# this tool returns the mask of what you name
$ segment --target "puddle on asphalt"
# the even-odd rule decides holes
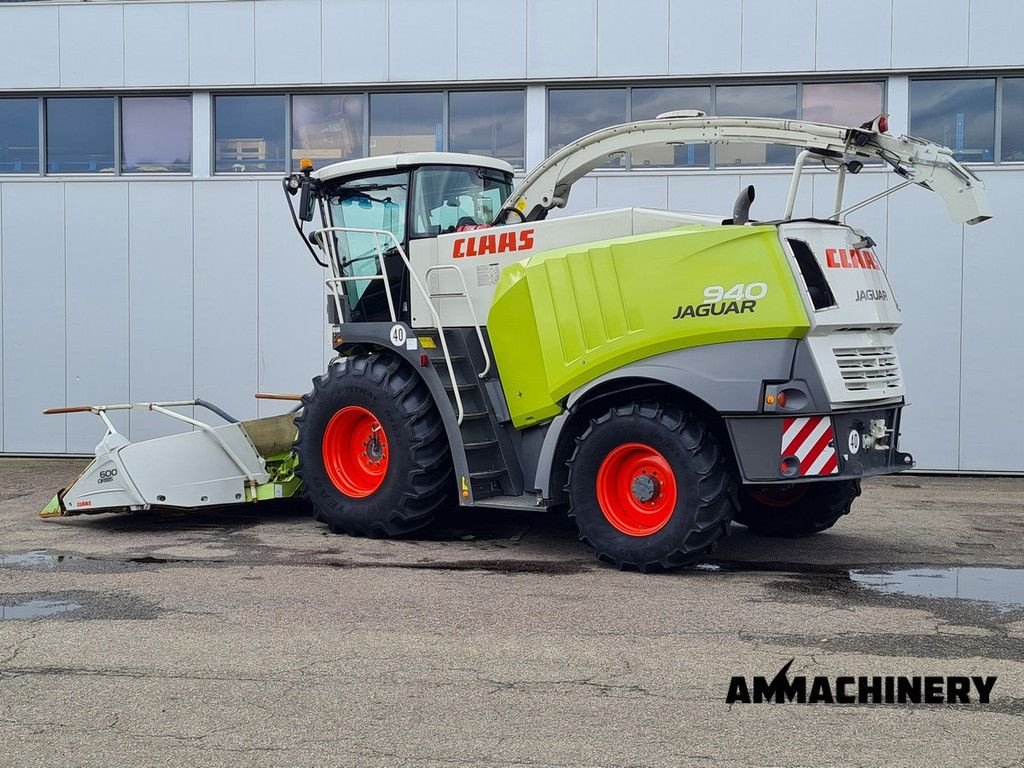
[[[853,582],[876,593],[932,598],[949,598],[989,604],[1002,612],[1024,608],[1024,569],[964,566],[943,568],[918,567],[871,572],[864,570],[850,570],[850,577]]]
[[[0,555],[0,567],[42,569],[49,569],[54,568],[66,558],[62,555],[53,555],[43,551],[33,551],[20,554]]]
[[[56,601],[35,599],[11,605],[0,605],[0,620],[22,620],[48,617],[77,610],[82,608],[82,604],[66,601]]]

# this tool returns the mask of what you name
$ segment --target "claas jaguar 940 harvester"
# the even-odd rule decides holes
[[[201,400],[53,409],[93,411],[107,426],[91,466],[42,511],[45,516],[165,507],[201,507],[304,494],[318,519],[338,533],[373,536],[411,535],[451,506],[566,508],[584,540],[605,562],[646,571],[684,566],[707,554],[733,520],[763,534],[801,535],[824,531],[849,511],[864,477],[909,469],[914,461],[897,446],[906,390],[893,336],[901,324],[899,308],[872,235],[844,223],[848,213],[910,185],[938,193],[955,222],[974,224],[991,217],[983,184],[945,148],[913,138],[888,136],[883,115],[858,128],[776,119],[716,117],[680,112],[599,130],[552,154],[513,190],[512,166],[492,158],[450,153],[411,153],[345,161],[315,170],[309,162],[283,180],[295,226],[313,257],[325,268],[330,331],[337,356],[300,397],[289,414],[245,423]],[[636,148],[738,142],[798,147],[787,202],[776,220],[752,221],[753,187],[744,188],[729,216],[630,208],[551,218],[583,175]],[[113,428],[108,411],[147,407],[192,425],[190,432],[132,444]],[[837,189],[829,215],[801,219],[794,212],[801,177],[809,161],[833,170]],[[895,172],[884,193],[844,207],[844,182],[872,161]],[[179,405],[209,407],[224,420],[215,426],[175,411]]]

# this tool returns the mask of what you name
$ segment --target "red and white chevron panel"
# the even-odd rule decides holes
[[[785,419],[781,451],[781,457],[795,456],[800,462],[799,476],[824,476],[838,473],[838,464],[834,439],[834,433],[830,417],[824,416],[811,416]]]

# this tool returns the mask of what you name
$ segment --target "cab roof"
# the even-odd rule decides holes
[[[335,163],[314,171],[311,176],[322,181],[368,173],[392,171],[414,166],[427,165],[439,165],[483,167],[513,174],[513,167],[508,162],[491,157],[460,153],[438,152],[418,152],[393,154],[349,160]]]

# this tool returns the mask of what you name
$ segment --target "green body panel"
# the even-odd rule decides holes
[[[514,426],[525,427],[557,416],[567,395],[589,381],[625,365],[661,353],[696,346],[748,340],[802,338],[810,325],[795,280],[774,226],[692,226],[644,235],[578,245],[538,254],[503,269],[486,324]],[[720,301],[707,302],[705,289],[719,285],[727,296]]]

